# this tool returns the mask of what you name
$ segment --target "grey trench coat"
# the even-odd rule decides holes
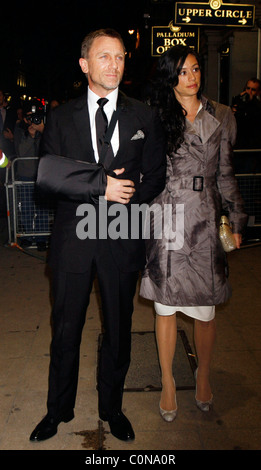
[[[220,304],[228,300],[231,295],[231,290],[228,280],[227,258],[219,239],[219,226],[220,218],[224,210],[228,213],[234,233],[242,233],[247,217],[243,210],[243,202],[238,189],[232,166],[232,150],[236,137],[236,123],[230,108],[202,97],[202,107],[193,124],[187,120],[184,142],[176,153],[168,156],[167,176],[165,189],[153,202],[148,213],[147,218],[150,234],[146,235],[147,260],[139,295],[165,305],[180,306],[208,306]]]

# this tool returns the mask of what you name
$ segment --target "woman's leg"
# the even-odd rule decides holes
[[[176,399],[176,393],[175,383],[173,379],[172,365],[176,347],[177,333],[176,314],[166,316],[156,315],[156,335],[162,378],[162,389],[160,407],[165,410],[174,410],[177,408]]]
[[[196,349],[198,360],[197,383],[197,394],[196,399],[205,402],[211,399],[211,389],[209,381],[210,365],[215,342],[216,334],[216,329],[215,318],[213,320],[206,322],[195,320],[195,325],[194,336]]]

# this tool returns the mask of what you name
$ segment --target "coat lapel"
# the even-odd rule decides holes
[[[204,153],[202,150],[202,146],[204,146],[209,140],[220,126],[220,122],[215,115],[215,109],[212,103],[203,96],[201,97],[202,103],[202,108],[198,113],[193,123],[187,120],[186,121],[186,129],[185,133],[186,135],[185,140],[182,145],[178,153],[188,152],[192,158],[199,160],[204,160]]]
[[[96,162],[92,145],[90,125],[88,109],[87,104],[87,93],[77,100],[75,104],[75,108],[73,114],[73,118],[81,146],[83,150],[84,160],[92,162]]]
[[[201,140],[203,144],[204,145],[210,138],[215,132],[220,125],[220,122],[211,114],[203,108],[202,108],[198,114],[197,118],[195,120],[195,127],[197,134],[201,135]]]
[[[203,105],[201,109],[198,113],[192,125],[187,119],[186,122],[186,131],[190,139],[193,139],[194,136],[198,136],[203,146],[210,138],[215,132],[220,125],[220,121],[216,118],[214,114],[214,110],[211,105],[206,99],[205,97],[202,97],[202,103]]]

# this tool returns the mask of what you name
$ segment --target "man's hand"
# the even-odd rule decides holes
[[[35,138],[36,132],[40,132],[42,134],[44,130],[44,124],[42,120],[40,124],[38,124],[30,123],[30,126],[28,127],[28,131],[31,137],[34,138]]]
[[[107,177],[107,186],[105,194],[105,199],[109,201],[117,202],[125,204],[129,202],[135,191],[134,184],[131,180],[118,179],[108,176]],[[113,170],[116,175],[122,174],[126,170],[123,168]]]

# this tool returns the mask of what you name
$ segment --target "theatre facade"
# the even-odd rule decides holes
[[[261,66],[260,62],[261,50],[261,1],[253,1],[233,3],[218,0],[211,0],[203,2],[173,2],[172,6],[168,1],[168,14],[165,1],[165,12],[162,4],[161,13],[158,5],[152,8],[150,17],[151,29],[151,57],[158,57],[170,47],[177,45],[187,45],[201,52],[203,58],[205,82],[204,92],[213,99],[226,104],[231,104],[232,98],[242,91],[247,80],[252,77],[261,78]]]

